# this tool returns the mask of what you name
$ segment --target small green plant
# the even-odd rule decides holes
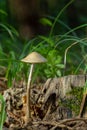
[[[3,97],[0,93],[0,130],[4,129],[3,128],[3,125],[5,121],[6,117],[5,108],[5,102]]]
[[[60,70],[64,68],[64,65],[62,63],[62,57],[59,55],[57,50],[50,50],[48,53],[47,57],[48,61],[47,66],[45,69],[45,74],[46,74],[48,78],[53,77],[58,77],[62,76],[62,71]]]

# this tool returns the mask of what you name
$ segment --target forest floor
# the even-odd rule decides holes
[[[3,130],[87,130],[87,118],[83,117],[78,116],[80,115],[75,115],[75,112],[74,112],[68,107],[63,106],[60,102],[61,99],[59,94],[55,94],[60,90],[56,90],[58,89],[56,86],[56,89],[54,84],[55,84],[56,80],[55,79],[55,83],[52,79],[52,83],[49,85],[49,81],[51,81],[49,78],[46,83],[43,83],[33,84],[31,90],[31,102],[30,106],[31,112],[31,118],[30,122],[26,124],[26,96],[27,98],[26,91],[26,84],[23,80],[19,81],[14,80],[12,84],[12,87],[8,89],[7,82],[5,78],[0,78],[0,93],[3,94],[6,104],[6,113],[7,115],[6,120],[4,124]],[[53,85],[53,88],[48,86],[52,85]],[[65,98],[63,101],[66,102]]]

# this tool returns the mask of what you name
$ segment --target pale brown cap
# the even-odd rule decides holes
[[[33,52],[31,53],[27,56],[20,61],[22,61],[28,63],[43,63],[48,61],[43,57],[43,56],[36,52]]]

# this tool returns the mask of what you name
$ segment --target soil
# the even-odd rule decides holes
[[[87,130],[87,118],[85,117],[76,116],[73,111],[69,108],[61,105],[59,103],[61,99],[61,97],[64,98],[66,98],[61,96],[63,94],[60,94],[59,85],[57,81],[59,79],[49,79],[44,83],[33,84],[31,88],[31,106],[30,104],[31,112],[31,118],[29,122],[27,124],[26,121],[26,96],[27,98],[26,91],[26,82],[22,80],[20,81],[18,81],[14,80],[11,88],[8,88],[7,84],[7,80],[4,78],[0,78],[0,92],[4,97],[6,104],[6,111],[7,115],[6,120],[3,127],[3,130],[84,130],[82,129]]]

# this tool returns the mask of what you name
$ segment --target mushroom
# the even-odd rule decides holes
[[[47,62],[47,60],[42,56],[38,53],[37,52],[33,52],[21,60],[22,62],[31,63],[30,73],[29,74],[27,86],[27,104],[26,117],[26,122],[28,123],[31,119],[30,105],[30,94],[31,84],[32,74],[34,66],[34,64]]]

